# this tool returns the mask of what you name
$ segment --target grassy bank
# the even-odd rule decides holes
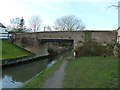
[[[81,57],[81,58],[70,60],[72,61],[69,61],[65,70],[65,76],[64,80],[63,87],[68,88],[108,88],[117,87],[118,73],[118,59],[113,57]]]
[[[2,59],[16,58],[19,57],[31,55],[33,54],[29,52],[11,43],[4,40],[2,40]],[[1,41],[1,40],[0,39],[0,41]]]
[[[60,60],[58,61],[53,65],[45,70],[41,73],[37,74],[34,78],[31,79],[22,86],[21,88],[38,88],[42,87],[42,86],[48,78],[52,75],[54,71],[58,69],[62,61],[63,60]]]

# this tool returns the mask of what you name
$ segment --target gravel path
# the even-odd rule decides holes
[[[71,57],[72,56],[68,57],[63,60],[61,66],[60,64],[60,68],[53,73],[53,76],[48,79],[42,88],[62,88],[62,82],[64,78],[64,70],[66,65],[68,61],[68,59],[69,59],[73,58]]]

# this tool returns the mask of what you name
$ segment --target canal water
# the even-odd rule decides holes
[[[40,60],[36,60],[32,62],[22,64],[18,65],[20,64],[12,66],[3,68],[2,71],[2,78],[0,78],[0,82],[2,82],[2,88],[17,88],[21,86],[27,81],[39,73],[45,69],[49,67],[59,60],[64,58],[65,57],[66,57],[72,54],[71,51],[68,51],[64,53],[53,57],[51,57],[44,59]]]

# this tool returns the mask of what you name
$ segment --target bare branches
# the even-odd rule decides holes
[[[113,7],[117,9],[120,8],[120,6],[116,5],[112,5],[108,7],[111,8]]]
[[[20,24],[20,21],[21,19],[17,17],[18,18],[12,18],[10,21],[10,22],[12,25],[14,29],[18,29]]]
[[[112,5],[107,8],[112,8],[112,7],[117,9],[120,8],[120,1],[118,1],[118,5]]]
[[[17,18],[12,18],[10,21],[10,22],[12,25],[13,30],[17,32],[23,32],[25,28],[24,25],[25,25],[25,21],[24,21],[23,16],[21,20],[18,16]]]
[[[81,30],[85,29],[85,26],[83,22],[82,24],[82,20],[73,15],[68,15],[70,16],[64,16],[57,19],[55,23],[55,30],[57,28],[59,30],[68,31]]]
[[[34,32],[37,30],[39,30],[41,26],[42,21],[40,16],[39,15],[35,15],[31,17],[29,21],[30,28],[33,30],[34,30]]]

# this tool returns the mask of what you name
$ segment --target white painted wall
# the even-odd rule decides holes
[[[7,29],[0,27],[0,33],[8,33],[4,31]]]
[[[118,31],[118,36],[120,36],[120,28]]]
[[[7,33],[5,30],[7,29],[5,28],[0,27],[0,33]],[[7,34],[0,34],[0,38],[7,38]]]

